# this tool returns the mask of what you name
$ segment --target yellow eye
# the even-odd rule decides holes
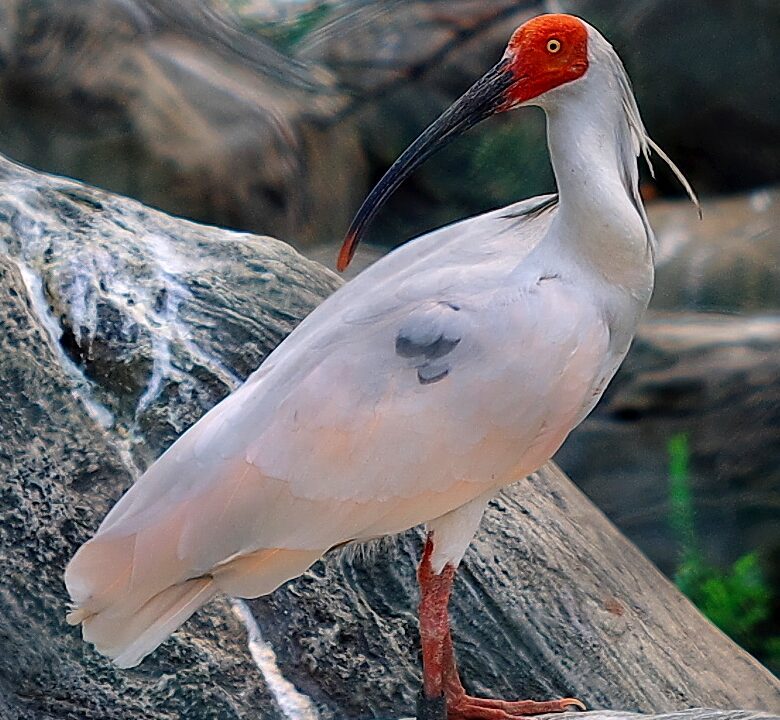
[[[560,51],[561,47],[561,42],[557,39],[549,39],[546,46],[549,53],[556,53]]]

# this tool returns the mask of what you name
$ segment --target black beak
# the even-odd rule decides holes
[[[337,269],[342,272],[349,264],[361,239],[370,223],[391,195],[410,174],[429,157],[456,137],[488,117],[509,108],[506,91],[517,80],[510,69],[508,59],[502,59],[436,120],[413,142],[392,165],[363,202],[348,231],[337,260]]]

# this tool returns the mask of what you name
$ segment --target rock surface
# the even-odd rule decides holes
[[[268,233],[303,244],[341,232],[363,186],[363,156],[348,119],[335,122],[347,99],[326,70],[304,66],[237,27],[232,15],[215,2],[167,0],[3,0],[0,17],[0,150],[31,166],[76,177],[131,196],[175,214],[220,225]]]
[[[0,247],[19,267],[49,331],[56,339],[62,363],[70,372],[94,419],[121,437],[140,465],[145,465],[262,362],[265,356],[317,303],[340,284],[339,279],[275,239],[225,231],[181,221],[106,192],[25,170],[0,156]]]
[[[704,200],[701,221],[687,201],[663,201],[650,203],[647,210],[658,241],[656,284],[651,307],[656,310],[703,311],[750,313],[780,311],[780,186],[734,196]]]
[[[133,202],[65,180],[39,175],[2,159],[0,166],[0,409],[0,549],[3,571],[0,577],[0,695],[4,717],[34,720],[137,717],[282,720],[278,675],[261,676],[250,661],[243,629],[225,601],[210,605],[142,666],[119,672],[80,641],[77,630],[65,626],[66,597],[61,578],[66,561],[141,467],[254,367],[296,322],[340,282],[335,276],[276,241],[207,228],[167,217]],[[780,691],[776,680],[704,620],[552,465],[496,499],[460,574],[454,608],[456,642],[467,681],[478,692],[539,696],[576,692],[592,706],[659,712],[697,704],[776,710]],[[412,711],[417,678],[414,570],[419,538],[411,532],[371,558],[334,554],[278,593],[252,603],[263,633],[276,651],[281,672],[312,697],[321,718],[363,718],[379,713],[393,717]]]
[[[201,616],[145,666],[123,673],[89,651],[64,619],[68,599],[61,579],[65,563],[132,479],[132,470],[123,460],[120,441],[97,424],[74,395],[74,384],[27,293],[27,284],[16,262],[0,255],[0,383],[4,389],[0,397],[0,557],[0,636],[3,650],[0,654],[0,716],[5,720],[52,720],[78,717],[111,720],[146,717],[174,720],[184,717],[202,720],[251,717],[255,706],[269,707],[263,718],[281,720],[262,679],[245,651],[245,632],[224,601]]]
[[[685,710],[660,714],[645,714],[616,711],[594,711],[538,716],[542,720],[694,720],[775,720],[777,715],[767,713],[748,711],[726,711],[707,708],[693,708]],[[412,717],[405,720],[414,720]]]

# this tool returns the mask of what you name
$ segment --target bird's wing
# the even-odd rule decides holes
[[[543,287],[528,291],[448,293],[424,300],[427,280],[421,276],[416,290],[408,281],[383,302],[390,310],[382,315],[378,300],[319,321],[331,331],[310,331],[305,342],[294,344],[289,356],[275,358],[269,370],[254,377],[197,423],[145,474],[108,515],[99,532],[106,534],[138,533],[178,512],[177,556],[201,572],[231,556],[266,547],[321,551],[346,540],[397,531],[457,508],[509,474],[522,451],[537,444],[544,455],[548,419],[574,416],[583,406],[582,388],[590,388],[604,354],[605,332],[563,288]],[[448,285],[442,277],[433,279],[436,287]]]
[[[337,292],[311,314],[245,383],[192,427],[124,495],[67,567],[65,582],[76,607],[69,619],[84,623],[85,638],[124,665],[138,662],[207,598],[220,591],[248,598],[266,593],[300,573],[328,549],[341,543],[396,532],[442,515],[533,470],[551,456],[589,402],[603,370],[609,333],[598,311],[558,278],[505,282],[532,245],[532,232],[499,252],[489,234],[482,249],[469,242],[474,235],[450,242],[446,252],[430,243],[428,255],[411,244]],[[502,233],[512,221],[496,214],[495,230]],[[397,256],[410,254],[409,273]]]
[[[165,453],[138,481],[105,518],[100,530],[131,531],[137,524],[154,522],[159,514],[216,486],[230,473],[238,471],[231,465],[252,447],[254,458],[268,433],[289,423],[281,411],[295,402],[310,404],[295,421],[324,423],[332,396],[352,399],[356,427],[379,395],[389,399],[393,373],[408,369],[414,361],[392,351],[402,326],[414,335],[417,320],[429,326],[438,318],[442,332],[453,332],[456,325],[480,323],[474,312],[485,303],[479,286],[495,286],[495,273],[506,273],[506,264],[519,263],[547,229],[544,218],[517,219],[525,212],[549,201],[550,196],[535,198],[441,228],[395,250],[324,301],[281,343],[247,382],[209,412]],[[469,309],[457,319],[449,305],[464,294],[463,288],[470,288]],[[337,382],[346,369],[354,366],[357,370]],[[280,474],[285,482],[293,479],[290,471]],[[348,466],[351,459],[342,457],[341,465]],[[318,378],[325,378],[321,385],[315,387]],[[285,452],[284,444],[274,451]]]

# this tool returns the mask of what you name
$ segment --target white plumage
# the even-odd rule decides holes
[[[584,76],[534,99],[548,114],[550,147],[561,199],[536,198],[437,230],[396,250],[336,292],[297,327],[245,384],[191,427],[127,492],[68,566],[65,582],[76,607],[68,621],[83,624],[84,638],[123,667],[137,664],[203,603],[219,592],[247,598],[267,593],[299,574],[333,546],[392,533],[429,521],[436,532],[435,568],[459,563],[488,500],[497,490],[541,467],[594,405],[623,358],[653,287],[651,239],[637,190],[636,156],[647,140],[619,60],[598,32],[588,27],[590,69]]]

